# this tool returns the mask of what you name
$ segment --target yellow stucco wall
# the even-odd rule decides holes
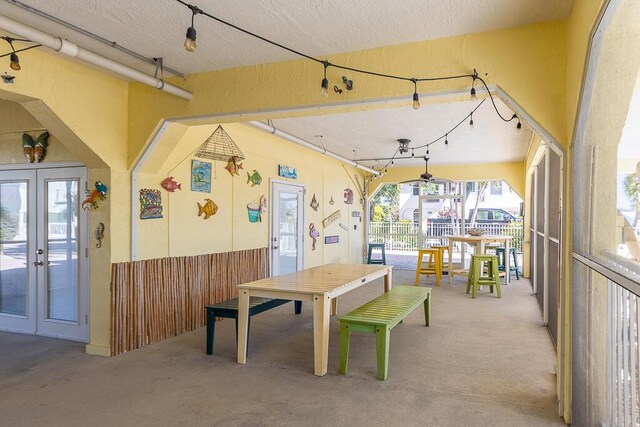
[[[270,134],[240,123],[224,124],[225,130],[238,146],[245,156],[239,176],[231,176],[225,168],[225,162],[212,162],[212,189],[210,193],[194,192],[190,190],[191,160],[196,158],[192,154],[215,129],[217,125],[193,126],[182,132],[182,137],[173,143],[173,149],[155,173],[146,167],[139,177],[139,188],[161,189],[164,209],[163,219],[138,220],[138,259],[172,256],[180,256],[264,247],[268,245],[271,206],[269,206],[261,223],[249,223],[246,205],[265,195],[271,203],[270,180],[274,179],[304,185],[306,190],[304,204],[305,268],[331,262],[362,263],[363,225],[357,218],[351,218],[351,211],[363,212],[358,193],[350,178],[363,180],[361,171],[314,152]],[[211,198],[219,207],[217,214],[207,220],[197,216],[197,202],[203,204],[205,198]],[[298,179],[292,181],[277,176],[277,164],[285,164],[297,168]],[[171,175],[183,188],[170,193],[160,188],[160,181]],[[341,218],[326,229],[322,228],[322,220],[337,210],[341,210]],[[312,251],[308,228],[311,222],[321,234],[317,241],[316,250]],[[259,186],[247,185],[247,172],[251,173],[257,169],[263,180]],[[345,205],[343,195],[345,188],[350,188],[354,193],[354,205]],[[339,244],[324,245],[324,235],[339,235]],[[309,205],[314,194],[320,204],[318,211],[313,211]],[[171,138],[175,133],[168,129],[164,137]],[[349,232],[339,227],[339,223],[348,226]],[[328,204],[333,197],[334,205]]]

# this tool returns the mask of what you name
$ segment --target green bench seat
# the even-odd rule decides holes
[[[340,322],[340,362],[339,373],[344,375],[347,371],[350,337],[350,332],[361,332],[372,333],[376,334],[377,371],[379,380],[386,380],[388,375],[388,362],[390,331],[417,307],[422,303],[424,307],[425,324],[429,327],[430,323],[431,288],[399,285],[393,288],[388,292],[366,303],[360,307],[339,318]]]

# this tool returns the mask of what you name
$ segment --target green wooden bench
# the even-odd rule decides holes
[[[400,285],[393,288],[388,292],[370,301],[349,313],[340,317],[340,362],[339,373],[345,375],[347,370],[350,338],[350,332],[364,332],[376,334],[377,370],[379,380],[386,380],[388,375],[388,362],[390,331],[417,307],[423,302],[426,327],[430,325],[431,288],[412,286],[404,286]]]

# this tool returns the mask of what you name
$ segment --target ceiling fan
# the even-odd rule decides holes
[[[434,184],[441,183],[447,183],[452,181],[446,179],[434,178],[432,174],[428,172],[428,164],[429,158],[425,156],[424,158],[425,162],[425,172],[418,177],[420,178],[416,179],[408,180],[399,182],[399,184],[418,183],[436,183]]]

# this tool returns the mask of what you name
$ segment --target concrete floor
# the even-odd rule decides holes
[[[339,338],[337,318],[331,318],[329,373],[321,378],[313,376],[312,307],[305,302],[301,316],[294,316],[292,303],[252,318],[250,352],[247,366],[235,364],[234,322],[227,319],[217,324],[214,356],[206,356],[204,328],[112,359],[85,355],[82,344],[0,332],[0,425],[15,426],[144,426],[148,425],[219,426],[287,425],[306,426],[332,426],[351,425],[374,426],[519,426],[564,425],[558,416],[555,392],[555,353],[526,278],[504,287],[501,301],[484,290],[475,301],[464,293],[465,280],[458,278],[449,286],[444,278],[444,285],[432,291],[432,326],[424,327],[422,309],[418,309],[392,331],[388,381],[376,380],[374,335],[353,335],[347,376],[338,375]],[[349,311],[381,292],[381,280],[340,297],[339,314]],[[394,284],[413,283],[413,271],[394,271]],[[431,286],[433,279],[422,278],[422,286]]]

